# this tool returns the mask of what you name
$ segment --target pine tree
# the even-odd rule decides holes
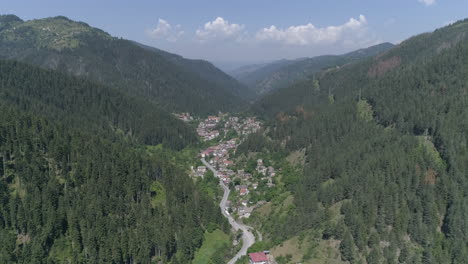
[[[347,231],[345,234],[343,239],[340,244],[340,251],[342,260],[352,262],[355,258],[355,252],[353,239],[350,233],[350,232]]]

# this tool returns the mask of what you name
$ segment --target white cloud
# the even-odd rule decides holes
[[[363,41],[367,41],[366,37],[367,27],[368,23],[364,15],[360,15],[358,19],[351,18],[348,22],[338,26],[331,26],[319,28],[310,23],[305,25],[291,26],[285,29],[280,29],[273,25],[267,28],[260,30],[256,35],[256,39],[260,41],[270,41],[291,45],[299,45],[301,46],[323,44],[333,44],[341,42],[347,46],[351,44],[352,45]]]
[[[436,0],[418,0],[418,2],[425,4],[427,6],[429,6],[435,4]]]
[[[456,20],[451,20],[446,22],[445,22],[441,25],[444,26],[448,26],[456,22]]]
[[[149,36],[156,39],[166,39],[167,41],[174,42],[178,40],[184,33],[181,29],[180,25],[173,26],[166,21],[166,20],[159,18],[156,28],[148,30],[147,32],[148,36]]]
[[[196,30],[196,35],[200,41],[212,40],[225,40],[227,39],[240,41],[244,32],[244,25],[237,24],[231,23],[223,18],[218,16],[215,20],[205,23],[204,28]]]

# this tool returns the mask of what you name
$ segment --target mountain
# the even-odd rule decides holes
[[[390,50],[359,62],[317,73],[309,79],[271,93],[254,105],[252,111],[262,116],[270,126],[266,132],[256,136],[264,139],[247,140],[242,148],[247,153],[259,152],[260,148],[273,160],[282,153],[292,163],[279,179],[277,192],[283,192],[252,215],[255,226],[260,228],[264,242],[274,255],[285,251],[285,247],[293,250],[293,261],[307,263],[465,263],[468,256],[468,219],[467,137],[468,100],[466,100],[468,76],[468,19],[437,30],[410,38]]]
[[[61,16],[57,17],[25,21],[11,15],[0,16],[0,58],[18,60],[40,66],[45,68],[58,70],[78,76],[82,76],[101,83],[118,88],[128,94],[143,97],[157,103],[160,107],[170,111],[187,111],[201,114],[240,109],[245,102],[242,98],[249,97],[249,90],[207,62],[183,59],[182,57],[144,46],[131,41],[113,37],[101,30],[91,27],[85,23],[73,21]]]
[[[143,144],[155,145],[164,143],[168,147],[180,149],[198,140],[192,129],[182,122],[171,115],[161,110],[155,105],[142,99],[129,96],[118,90],[80,78],[22,63],[13,61],[0,61],[0,103],[19,107],[33,112],[65,125],[76,128],[86,127],[88,132],[113,135],[117,132],[134,139]]]
[[[157,107],[153,103],[126,94],[119,90],[85,79],[19,62],[0,60],[0,263],[189,263],[194,257],[195,251],[202,246],[205,231],[217,229],[227,232],[228,225],[206,189],[200,192],[199,187],[207,185],[208,179],[195,183],[186,175],[187,161],[180,157],[183,149],[198,141],[193,129]]]
[[[254,95],[253,91],[229,75],[225,73],[216,67],[211,63],[207,61],[203,60],[199,60],[187,59],[179,55],[170,53],[162,50],[139,43],[136,42],[134,43],[148,50],[152,51],[161,56],[165,58],[169,61],[187,71],[195,73],[203,79],[215,85],[222,88],[239,97],[245,99],[251,99]]]
[[[310,58],[302,58],[294,60],[281,60],[270,63],[257,65],[251,65],[245,66],[231,72],[231,75],[254,90],[260,95],[263,95],[282,87],[286,87],[296,82],[308,77],[312,74],[328,68],[336,67],[355,62],[365,58],[370,57],[392,48],[394,45],[390,43],[384,43],[364,49],[362,49],[341,55],[326,55]]]
[[[203,233],[206,226],[223,228],[228,226],[211,197],[197,190],[192,180],[186,176],[184,171],[171,163],[170,159],[161,154],[149,155],[145,151],[123,141],[110,141],[100,136],[78,129],[72,129],[31,112],[0,104],[0,262],[5,264],[16,263],[149,263],[153,260],[168,263],[189,263],[203,240]]]
[[[283,59],[283,60],[274,61],[269,63],[255,64],[243,66],[234,70],[229,73],[240,81],[251,87],[255,88],[258,82],[259,84],[262,80],[268,78],[268,76],[281,69],[282,68],[294,63],[298,61],[294,60],[287,60]]]

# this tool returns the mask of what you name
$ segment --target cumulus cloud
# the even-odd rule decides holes
[[[256,39],[260,41],[272,41],[284,44],[306,46],[304,45],[329,44],[334,44],[342,41],[345,44],[352,44],[366,37],[367,27],[368,23],[364,15],[360,15],[358,19],[352,18],[347,22],[338,26],[330,26],[321,28],[317,27],[310,23],[305,25],[291,26],[284,29],[280,29],[273,25],[267,28],[264,28],[256,33]]]
[[[205,23],[202,29],[196,30],[196,35],[198,39],[203,41],[210,40],[235,40],[240,41],[244,32],[244,25],[237,24],[233,23],[228,23],[230,22],[221,17],[217,17],[215,20]]]
[[[173,42],[177,41],[184,33],[181,29],[180,25],[173,26],[166,21],[166,20],[159,18],[156,28],[148,30],[147,33],[150,37],[157,39],[164,39],[168,41]]]
[[[418,2],[425,4],[427,6],[429,6],[435,4],[436,1],[434,0],[418,0]]]

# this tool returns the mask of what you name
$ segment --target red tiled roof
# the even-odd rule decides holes
[[[250,259],[254,262],[259,262],[268,261],[268,258],[264,252],[256,252],[254,253],[250,253],[249,255]]]

